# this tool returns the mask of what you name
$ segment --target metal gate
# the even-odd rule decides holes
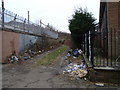
[[[110,30],[106,31],[100,31],[98,30],[94,31],[90,31],[82,36],[84,37],[83,48],[85,54],[91,63],[92,63],[93,67],[104,67],[119,68],[120,70],[120,30],[118,30],[111,28]]]

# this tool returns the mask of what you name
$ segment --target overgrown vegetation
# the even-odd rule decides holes
[[[86,32],[95,30],[95,25],[96,27],[95,20],[97,20],[93,17],[92,13],[88,12],[87,9],[78,8],[74,13],[72,16],[72,19],[69,20],[69,29],[71,33],[71,36],[74,42],[77,47],[81,47],[81,45],[83,41],[83,36]]]
[[[35,65],[36,66],[43,65],[48,66],[46,65],[51,65],[56,59],[59,55],[61,55],[64,51],[68,49],[68,47],[64,45],[65,46],[63,46],[60,48],[59,48],[56,50],[48,54],[38,61]]]
[[[56,48],[62,45],[63,44],[59,42],[58,39],[54,39],[45,37],[42,37],[38,38],[38,39],[35,44],[31,45],[30,46],[28,49],[29,50],[39,51],[37,50],[41,51],[39,50],[43,51],[42,50],[46,51],[50,50],[54,48]]]

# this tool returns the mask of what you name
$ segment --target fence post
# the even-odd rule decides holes
[[[28,26],[29,24],[30,19],[29,21],[30,18],[29,11],[28,12]]]
[[[85,52],[85,35],[83,35],[83,52]]]
[[[40,28],[42,25],[42,21],[40,19]]]
[[[91,47],[90,36],[90,30],[88,34],[89,46],[89,61],[91,61]]]
[[[23,29],[25,33],[25,29],[26,17],[23,24]]]
[[[91,41],[91,31],[89,31],[89,38],[88,36],[89,40],[89,60],[92,64],[93,66],[92,54]]]
[[[87,57],[87,34],[85,34],[85,54]]]
[[[15,28],[15,23],[17,15],[17,13],[14,18],[14,30]]]
[[[2,31],[4,28],[4,12],[5,10],[4,5],[4,1],[2,0]]]

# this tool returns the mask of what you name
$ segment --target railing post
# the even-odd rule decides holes
[[[89,31],[89,38],[88,36],[89,40],[89,60],[92,64],[93,65],[92,55],[92,51],[91,40],[91,31]]]
[[[85,52],[85,35],[83,35],[83,52]]]
[[[4,12],[5,10],[4,5],[4,1],[2,0],[2,31],[4,28]]]
[[[17,13],[14,18],[14,30],[15,28],[15,23],[17,15]]]
[[[23,24],[23,29],[25,33],[25,29],[26,17]]]
[[[87,34],[85,34],[85,54],[87,57]]]
[[[30,19],[29,21],[30,18],[29,11],[28,12],[28,26],[29,24]]]
[[[40,19],[40,28],[42,25],[42,21]]]

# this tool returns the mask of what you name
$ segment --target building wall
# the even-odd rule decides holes
[[[117,57],[120,55],[120,51],[119,53],[120,49],[120,2],[106,2],[106,4],[102,3],[101,4],[100,11],[101,9],[100,15],[101,29],[102,35],[101,33],[102,43],[102,47],[104,47],[103,49],[108,47],[108,51],[106,52],[108,52],[108,56],[111,57],[111,56],[116,58]],[[107,39],[105,39],[106,34],[104,33],[108,33],[108,42]],[[105,7],[107,8],[104,8]]]
[[[24,50],[29,47],[30,44],[33,44],[37,41],[38,37],[36,36],[22,34],[13,32],[4,31],[0,30],[0,63],[6,63],[7,62],[6,59],[8,57],[14,53],[14,51],[17,55],[20,51]]]
[[[118,30],[118,14],[119,8],[118,10],[119,6],[119,3],[117,2],[108,2],[108,23],[109,29],[113,28]]]
[[[119,32],[118,30],[117,35],[118,33],[117,38],[118,46],[117,46],[119,49],[117,49],[118,55],[119,57],[120,53],[120,1],[119,2],[119,10],[118,8],[119,13],[118,16],[119,14],[118,20],[119,18],[119,24],[118,28]]]
[[[119,26],[118,27],[120,31],[120,2],[119,0],[119,6],[118,13],[119,11],[118,17],[119,15],[118,20],[119,18]]]
[[[118,33],[119,27],[119,21],[120,13],[119,15],[120,10],[119,12],[120,8],[119,6],[120,2],[108,2],[107,6],[108,4],[108,19],[107,17],[108,23],[108,50],[109,56],[113,55],[111,56],[116,57],[119,55],[119,47],[120,49],[119,43],[119,39],[118,38],[120,34]]]
[[[2,32],[0,28],[0,62],[2,62]]]
[[[4,31],[0,31],[2,32],[2,38],[3,36],[2,41],[2,58],[3,56],[2,60],[3,64],[5,62],[6,58],[7,57],[14,53],[14,51],[17,55],[19,51],[19,39],[20,35],[17,33]]]
[[[105,14],[103,14],[103,18],[101,26],[101,38],[102,42],[101,40],[102,50],[103,48],[104,52],[107,50],[104,50],[108,47],[106,47],[107,45],[107,41],[106,37],[107,31],[107,17],[106,19],[107,15],[106,17],[107,13],[107,10],[106,12],[107,8],[106,5],[103,13]]]
[[[19,44],[20,42],[19,46],[19,50],[22,51],[29,47],[29,46],[33,44],[37,41],[38,37],[36,36],[29,35],[21,34],[20,35]]]

